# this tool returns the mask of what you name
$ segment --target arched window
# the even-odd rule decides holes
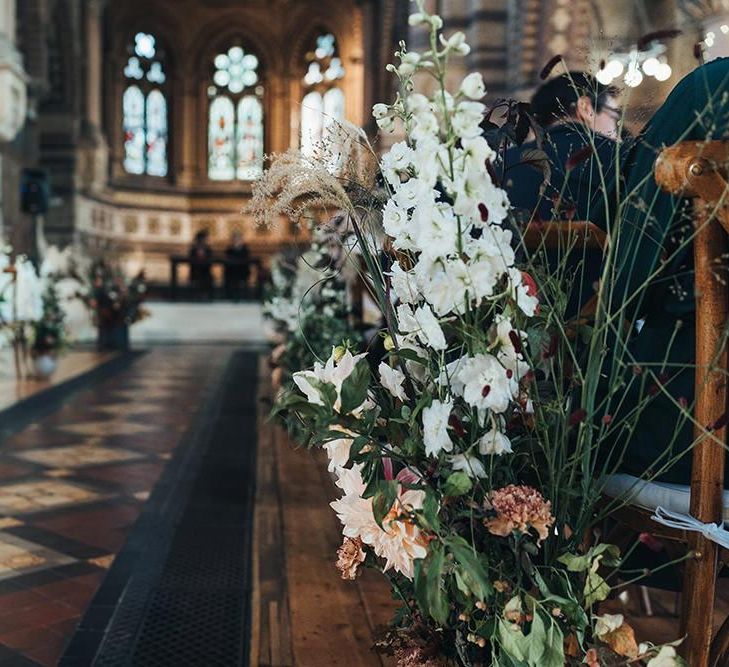
[[[167,146],[168,142],[168,119],[167,102],[164,91],[166,79],[163,55],[157,47],[155,36],[141,32],[135,35],[134,41],[129,48],[129,56],[123,72],[126,84],[122,100],[124,143],[124,169],[131,174],[146,174],[152,176],[165,177],[168,172]]]
[[[326,139],[329,126],[344,119],[344,94],[340,86],[345,73],[342,63],[337,51],[336,38],[330,33],[320,34],[316,41],[314,47],[306,56],[306,72],[303,78],[303,93],[301,119],[301,149],[304,154],[311,155],[314,151],[316,146]]]
[[[245,52],[241,46],[234,46],[214,57],[212,81],[208,89],[209,105],[208,136],[208,177],[212,180],[222,181],[241,180],[256,180],[263,173],[264,135],[263,87],[259,75],[259,60],[254,54]]]

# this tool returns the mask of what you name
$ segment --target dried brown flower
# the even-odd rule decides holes
[[[545,500],[537,490],[528,486],[509,485],[503,488],[492,491],[488,497],[490,507],[497,515],[493,517],[485,519],[484,523],[491,534],[507,537],[515,530],[526,534],[531,527],[538,532],[540,543],[547,538],[549,528],[554,522],[554,518],[551,513],[551,502]]]
[[[342,579],[347,580],[355,580],[358,574],[359,567],[364,561],[366,556],[363,547],[363,541],[359,538],[353,538],[345,537],[343,542],[337,552],[336,568],[340,570]]]

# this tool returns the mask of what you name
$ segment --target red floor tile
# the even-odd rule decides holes
[[[22,631],[36,631],[36,635],[44,628],[50,625],[79,615],[79,610],[64,603],[46,598],[37,605],[20,610],[13,614],[7,614],[0,621],[0,641],[12,648],[25,648],[13,642],[22,641]]]

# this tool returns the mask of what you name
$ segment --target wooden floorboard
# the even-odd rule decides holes
[[[392,664],[372,651],[377,628],[386,625],[392,617],[395,607],[385,577],[374,571],[367,571],[355,582],[342,581],[335,567],[336,551],[341,543],[341,527],[329,504],[335,497],[335,488],[326,470],[326,461],[321,455],[294,448],[282,430],[265,421],[266,405],[261,404],[256,509],[255,513],[252,617],[250,665],[275,666],[326,667],[330,666],[379,667]]]

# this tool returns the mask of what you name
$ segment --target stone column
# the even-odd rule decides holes
[[[102,43],[103,25],[103,13],[107,0],[89,0],[85,7],[84,27],[85,43],[85,108],[84,139],[84,161],[82,177],[83,186],[93,191],[101,190],[105,184],[108,170],[109,150],[103,127],[102,95],[103,77],[103,47]]]
[[[25,123],[27,107],[27,76],[24,70],[21,57],[15,46],[16,32],[15,0],[0,0],[0,243],[5,236],[4,223],[5,215],[10,212],[4,209],[15,199],[4,195],[12,188],[18,189],[16,180],[8,178],[10,174],[8,161],[12,155],[6,142],[12,141]],[[15,171],[17,177],[17,164]]]
[[[468,71],[480,71],[483,76],[490,99],[509,93],[507,48],[508,4],[507,0],[470,0],[470,24],[466,33],[468,41],[472,48],[466,62]]]

